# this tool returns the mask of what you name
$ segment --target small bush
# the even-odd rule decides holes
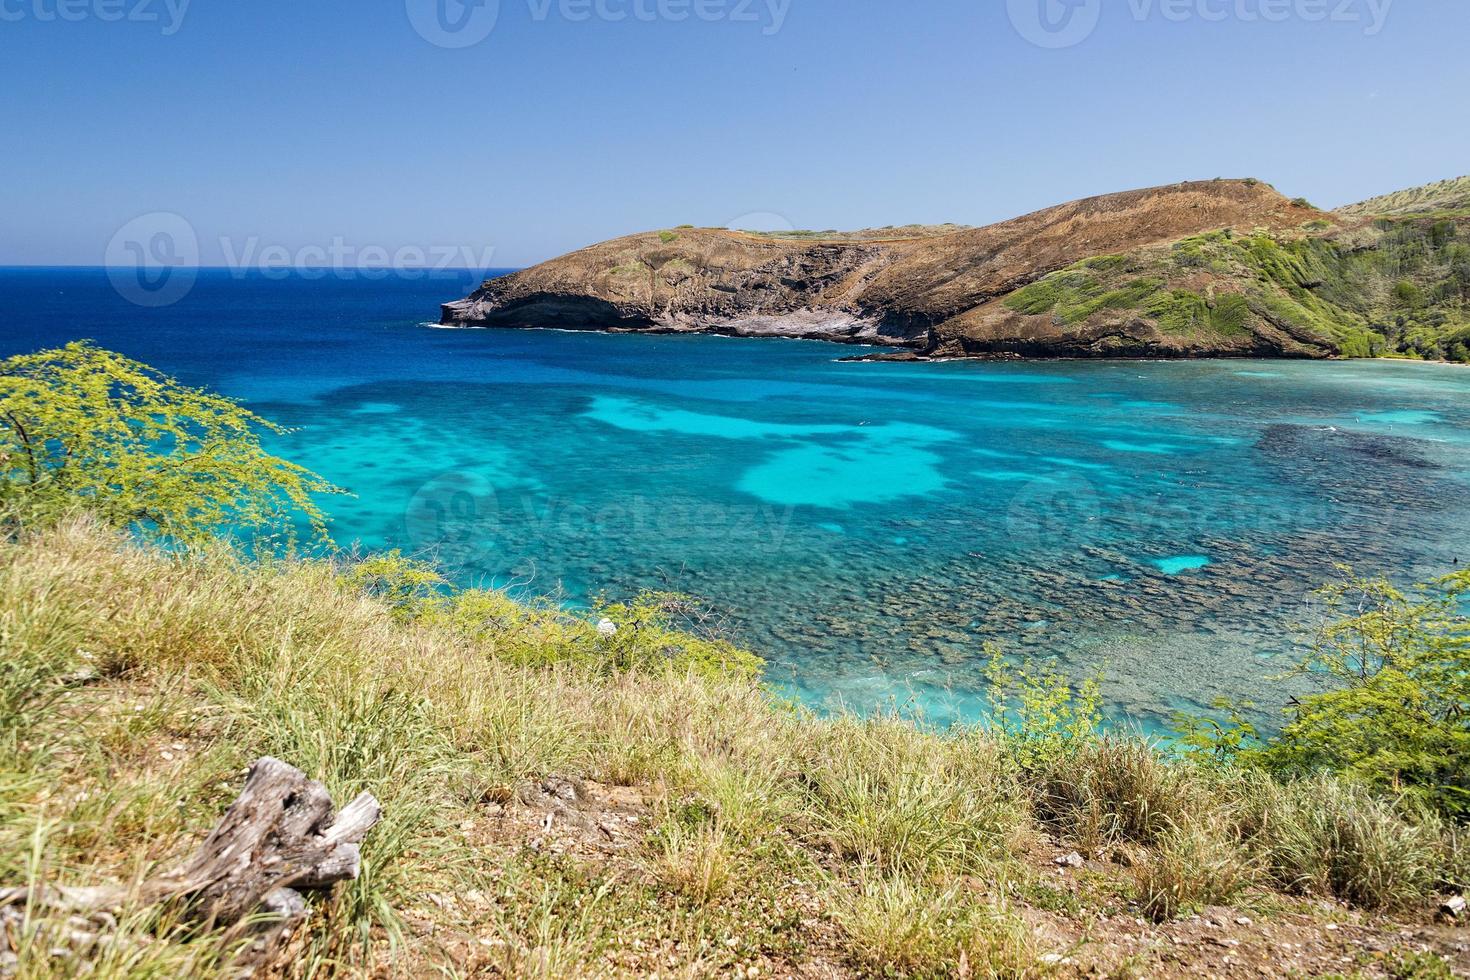
[[[998,645],[986,648],[987,658],[984,670],[990,711],[990,725],[1003,737],[1023,768],[1041,765],[1094,738],[1098,733],[1102,715],[1101,675],[1095,675],[1074,686],[1069,678],[1052,666],[1027,659],[1017,663],[1008,662]]]
[[[656,879],[666,887],[685,896],[699,905],[708,905],[724,894],[736,872],[736,855],[728,834],[713,820],[692,820],[685,814],[670,814],[655,832],[655,853],[651,868]]]

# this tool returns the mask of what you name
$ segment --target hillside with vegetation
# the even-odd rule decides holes
[[[1470,175],[1444,180],[1375,197],[1359,203],[1339,208],[1337,213],[1358,217],[1430,214],[1440,212],[1470,212]]]
[[[1258,180],[1201,181],[1084,199],[983,228],[915,227],[859,232],[751,233],[688,227],[616,239],[489,282],[465,300],[444,304],[442,323],[460,326],[538,327],[801,337],[899,347],[883,358],[1016,357],[1394,357],[1470,361],[1470,214],[1466,178],[1406,191],[1333,212],[1321,212],[1304,199],[1289,200]]]
[[[992,350],[1010,337],[1037,335],[1059,329],[1098,338],[1098,343],[1122,352],[1154,331],[1171,338],[1176,347],[1201,353],[1260,354],[1263,337],[1282,355],[1314,357],[1329,351],[1344,357],[1394,356],[1470,363],[1470,217],[1461,218],[1379,219],[1353,227],[1313,226],[1294,233],[1224,229],[1150,249],[1092,258],[1047,276],[974,311],[951,325],[954,334],[939,351]]]
[[[293,976],[798,977],[1297,976],[1447,977],[1470,968],[1459,896],[1470,883],[1464,820],[1470,812],[1470,626],[1463,609],[1470,573],[1406,593],[1379,581],[1349,581],[1326,592],[1328,616],[1301,645],[1302,671],[1322,681],[1321,692],[1285,706],[1280,734],[1257,733],[1237,717],[1183,718],[1170,746],[1100,725],[1106,679],[1075,679],[992,650],[990,724],[940,730],[908,717],[819,716],[784,701],[761,683],[759,659],[710,628],[692,599],[650,593],[580,612],[486,590],[453,590],[429,567],[401,556],[271,547],[292,503],[332,488],[260,448],[265,420],[111,353],[79,345],[0,363],[0,976],[167,977],[236,975],[255,920],[231,921],[193,903],[149,901],[140,883],[187,858],[239,791],[249,762],[268,755],[300,768],[340,802],[369,791],[382,806],[352,880],[313,892],[303,918],[272,948],[259,973]],[[249,555],[223,538],[244,514],[256,529]],[[82,907],[97,886],[115,886],[108,908]]]

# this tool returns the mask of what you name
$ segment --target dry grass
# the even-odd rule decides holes
[[[790,709],[749,678],[665,670],[619,671],[588,662],[585,651],[561,665],[548,655],[548,632],[541,618],[508,616],[501,625],[408,624],[383,602],[344,591],[337,569],[321,563],[248,564],[224,549],[182,558],[139,547],[83,520],[0,546],[0,884],[134,882],[187,854],[238,790],[244,764],[261,753],[279,756],[324,782],[339,801],[369,789],[383,802],[385,818],[365,843],[363,876],[317,905],[290,969],[301,976],[348,972],[586,976],[645,973],[704,976],[755,961],[800,963],[813,956],[848,974],[1018,976],[1044,971],[1044,948],[1002,900],[1004,882],[1024,877],[1021,857],[1041,836],[1138,849],[1139,908],[1164,917],[1263,883],[1384,908],[1406,904],[1458,873],[1446,830],[1328,779],[1302,786],[1200,772],[1130,740],[1102,739],[1025,769],[1002,737],[979,731],[939,734],[890,717],[818,719]],[[628,861],[613,868],[538,853],[488,849],[473,835],[498,789],[551,774],[647,788],[657,807]],[[214,948],[140,912],[121,922],[119,942],[77,957],[53,956],[46,916],[28,918],[17,942],[20,974],[136,977],[216,975]],[[455,928],[480,938],[454,959],[406,933],[436,894],[485,896]],[[535,643],[534,666],[517,649]]]
[[[874,974],[925,977],[959,976],[985,978],[1045,976],[1035,937],[1021,920],[1004,907],[975,896],[959,885],[928,886],[903,878],[874,877],[863,881],[857,889],[843,894],[835,913],[852,945],[855,958]]]

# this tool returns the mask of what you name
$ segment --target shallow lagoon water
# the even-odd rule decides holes
[[[896,364],[840,362],[855,350],[812,342],[423,328],[441,301],[467,292],[471,280],[266,280],[206,271],[184,302],[155,311],[121,301],[97,270],[0,271],[0,354],[86,337],[232,395],[298,430],[277,448],[357,494],[328,500],[337,540],[432,555],[462,583],[502,585],[577,602],[652,586],[696,593],[722,609],[739,637],[770,660],[770,677],[814,704],[917,706],[937,720],[975,717],[984,701],[977,684],[983,642],[1053,658],[1077,672],[1103,667],[1115,712],[1146,723],[1225,694],[1276,703],[1291,624],[1313,617],[1307,594],[1345,562],[1407,582],[1447,571],[1470,547],[1470,369],[1384,362],[996,363]]]

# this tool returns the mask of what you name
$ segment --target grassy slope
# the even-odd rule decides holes
[[[1048,314],[1067,325],[1119,317],[1140,318],[1156,325],[1163,334],[1209,346],[1211,338],[1228,339],[1262,327],[1282,328],[1296,338],[1313,338],[1320,347],[1352,357],[1403,356],[1470,362],[1470,217],[1382,219],[1371,225],[1349,229],[1307,228],[1300,234],[1218,232],[1186,239],[1166,248],[1086,260],[1014,292],[1004,302],[1009,309],[1029,315]]]
[[[245,565],[229,555],[165,558],[83,523],[0,548],[0,882],[131,880],[187,854],[237,791],[248,760],[271,753],[325,781],[338,801],[368,788],[384,802],[385,820],[366,841],[364,876],[320,904],[295,949],[295,974],[322,967],[412,976],[1019,975],[1209,975],[1256,970],[1442,976],[1449,937],[1425,926],[1426,898],[1442,880],[1462,881],[1464,859],[1443,827],[1414,821],[1329,779],[1286,787],[1257,776],[1167,764],[1141,743],[1096,737],[1041,759],[985,732],[929,733],[892,718],[816,720],[779,703],[750,678],[607,669],[585,624],[505,605],[475,629],[406,623],[381,601],[346,593],[335,570],[320,564]],[[160,924],[127,916],[123,940],[92,956],[95,976],[175,976],[214,971],[201,942],[131,942]],[[22,976],[79,973],[78,964],[17,937]],[[1051,859],[1075,847],[1090,859],[1083,868],[1060,870]],[[1398,925],[1357,910],[1393,912]],[[1198,907],[1217,925],[1186,917]]]
[[[1338,213],[1353,216],[1373,216],[1419,214],[1470,209],[1470,176],[1463,176],[1391,193],[1341,208]]]

